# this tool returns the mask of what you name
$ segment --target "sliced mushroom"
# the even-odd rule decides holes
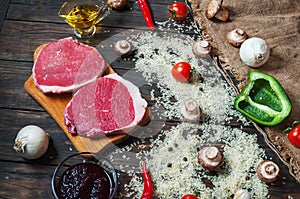
[[[269,160],[266,160],[259,163],[256,171],[259,178],[263,181],[267,183],[270,183],[276,181],[280,174],[280,169],[278,165],[274,162]]]
[[[120,10],[124,8],[127,4],[128,0],[107,0],[107,6],[111,8],[116,10]]]
[[[230,13],[226,8],[222,7],[223,0],[211,0],[208,4],[206,9],[206,13],[205,14],[208,19],[216,18],[222,21],[227,21],[229,19],[230,15]]]
[[[210,170],[215,170],[221,166],[223,162],[223,156],[221,152],[219,151],[217,147],[211,146],[213,147],[205,147],[199,150],[198,155],[198,161],[201,165],[204,168]]]
[[[245,189],[241,189],[239,190],[234,194],[233,199],[250,199],[251,197],[250,193],[246,190]]]
[[[117,41],[114,45],[114,48],[115,52],[119,55],[124,55],[130,52],[132,48],[132,46],[129,41],[125,40],[121,40]]]
[[[208,55],[209,53],[210,55],[211,50],[211,46],[209,42],[205,40],[197,40],[193,43],[192,48],[192,50],[194,54],[198,57],[204,57]]]
[[[228,42],[233,46],[236,47],[240,47],[243,42],[247,39],[247,35],[245,31],[241,29],[238,28],[233,30],[229,32],[228,31],[227,38]]]
[[[201,117],[202,113],[202,111],[198,104],[196,100],[192,99],[189,99],[185,101],[181,104],[180,111],[180,113],[183,120],[183,121],[194,122],[199,121]]]

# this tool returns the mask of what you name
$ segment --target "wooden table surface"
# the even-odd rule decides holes
[[[46,111],[25,91],[23,86],[25,82],[31,74],[33,62],[33,53],[36,47],[43,43],[57,40],[66,37],[71,36],[71,29],[64,21],[57,16],[57,13],[64,0],[0,0],[0,101],[0,198],[54,198],[51,189],[51,178],[54,170],[58,163],[68,156],[76,152],[76,150],[65,134]],[[88,41],[90,45],[95,46],[105,39],[124,30],[134,28],[134,29],[145,28],[145,23],[142,14],[136,1],[129,0],[126,11],[114,11],[98,25],[98,32],[93,38]],[[35,124],[43,128],[50,134],[51,138],[50,146],[47,152],[41,159],[30,161],[21,158],[13,149],[14,140],[16,135],[20,128],[29,124]],[[264,142],[262,136],[258,134],[260,144],[266,151],[269,157],[279,164],[282,170],[281,179],[270,186],[270,192],[271,198],[288,198],[289,195],[295,198],[300,198],[300,186],[288,173],[287,168],[280,161]],[[149,0],[149,2],[153,15],[155,21],[165,21],[168,19],[167,12],[167,5],[171,4],[172,0]],[[113,66],[115,71],[122,74],[129,69],[125,67]],[[119,183],[126,179],[121,178]],[[130,144],[130,138],[127,142]]]

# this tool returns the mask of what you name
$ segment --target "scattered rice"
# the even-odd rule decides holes
[[[264,150],[258,146],[256,134],[248,134],[240,128],[235,128],[228,125],[231,121],[240,122],[241,126],[248,126],[249,122],[234,109],[232,105],[235,97],[234,92],[222,77],[215,67],[212,60],[208,58],[199,59],[194,56],[191,49],[194,38],[187,35],[164,32],[141,32],[128,38],[137,50],[135,66],[135,70],[141,73],[149,85],[159,89],[159,95],[155,89],[150,92],[151,98],[155,103],[151,108],[153,113],[160,111],[161,105],[165,111],[155,119],[171,120],[180,118],[179,109],[180,103],[189,98],[196,99],[204,113],[204,120],[198,124],[193,123],[181,122],[167,130],[164,125],[160,132],[147,137],[141,138],[127,146],[115,149],[109,156],[117,169],[131,177],[130,182],[121,185],[124,189],[119,198],[139,198],[143,190],[143,180],[141,174],[141,162],[146,160],[154,184],[155,198],[162,199],[180,198],[187,193],[195,193],[203,199],[220,198],[227,198],[241,188],[246,189],[251,193],[251,197],[260,199],[268,198],[268,185],[259,180],[255,172],[256,165],[266,157]],[[216,144],[223,150],[224,160],[223,167],[214,173],[209,172],[201,167],[197,160],[197,153],[201,147]],[[170,71],[173,65],[180,61],[188,61],[203,78],[203,81],[197,81],[190,84],[178,83],[172,76]],[[140,132],[149,132],[152,128],[146,126]],[[119,165],[114,163],[115,159],[122,159]]]

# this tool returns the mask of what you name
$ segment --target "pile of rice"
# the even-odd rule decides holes
[[[255,172],[256,167],[259,162],[266,158],[264,150],[258,146],[256,134],[248,134],[242,130],[242,126],[246,126],[250,124],[233,108],[234,92],[222,77],[209,57],[201,59],[194,56],[191,47],[195,39],[187,35],[165,32],[142,32],[128,38],[137,50],[135,66],[135,70],[141,73],[146,80],[148,85],[159,89],[160,93],[153,89],[151,93],[151,100],[155,102],[151,109],[152,113],[156,113],[154,120],[160,120],[168,122],[170,120],[180,120],[179,108],[181,103],[190,98],[196,99],[204,113],[202,121],[198,123],[178,122],[170,128],[163,126],[160,132],[147,134],[152,128],[147,126],[140,130],[145,135],[129,145],[116,149],[110,154],[110,158],[119,172],[124,173],[132,178],[129,182],[120,182],[122,191],[120,198],[140,198],[143,188],[143,179],[141,173],[141,165],[143,161],[147,161],[147,166],[153,181],[155,198],[164,199],[179,198],[188,193],[194,193],[202,199],[221,198],[227,198],[240,189],[247,189],[250,193],[252,198],[268,198],[268,186],[263,182],[259,180]],[[214,172],[210,172],[201,167],[197,160],[198,150],[205,146],[216,146],[222,150],[224,157],[224,164],[220,169]],[[187,61],[204,80],[190,83],[179,83],[171,75],[172,66],[179,61]],[[231,121],[241,124],[241,127],[233,127],[229,125]],[[160,110],[162,106],[164,111]]]

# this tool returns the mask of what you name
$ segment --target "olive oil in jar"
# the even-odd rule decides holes
[[[77,5],[70,9],[70,11],[65,15],[58,15],[63,18],[64,18],[67,23],[71,26],[75,28],[82,29],[87,29],[99,22],[99,15],[101,14],[102,8],[96,5]]]

